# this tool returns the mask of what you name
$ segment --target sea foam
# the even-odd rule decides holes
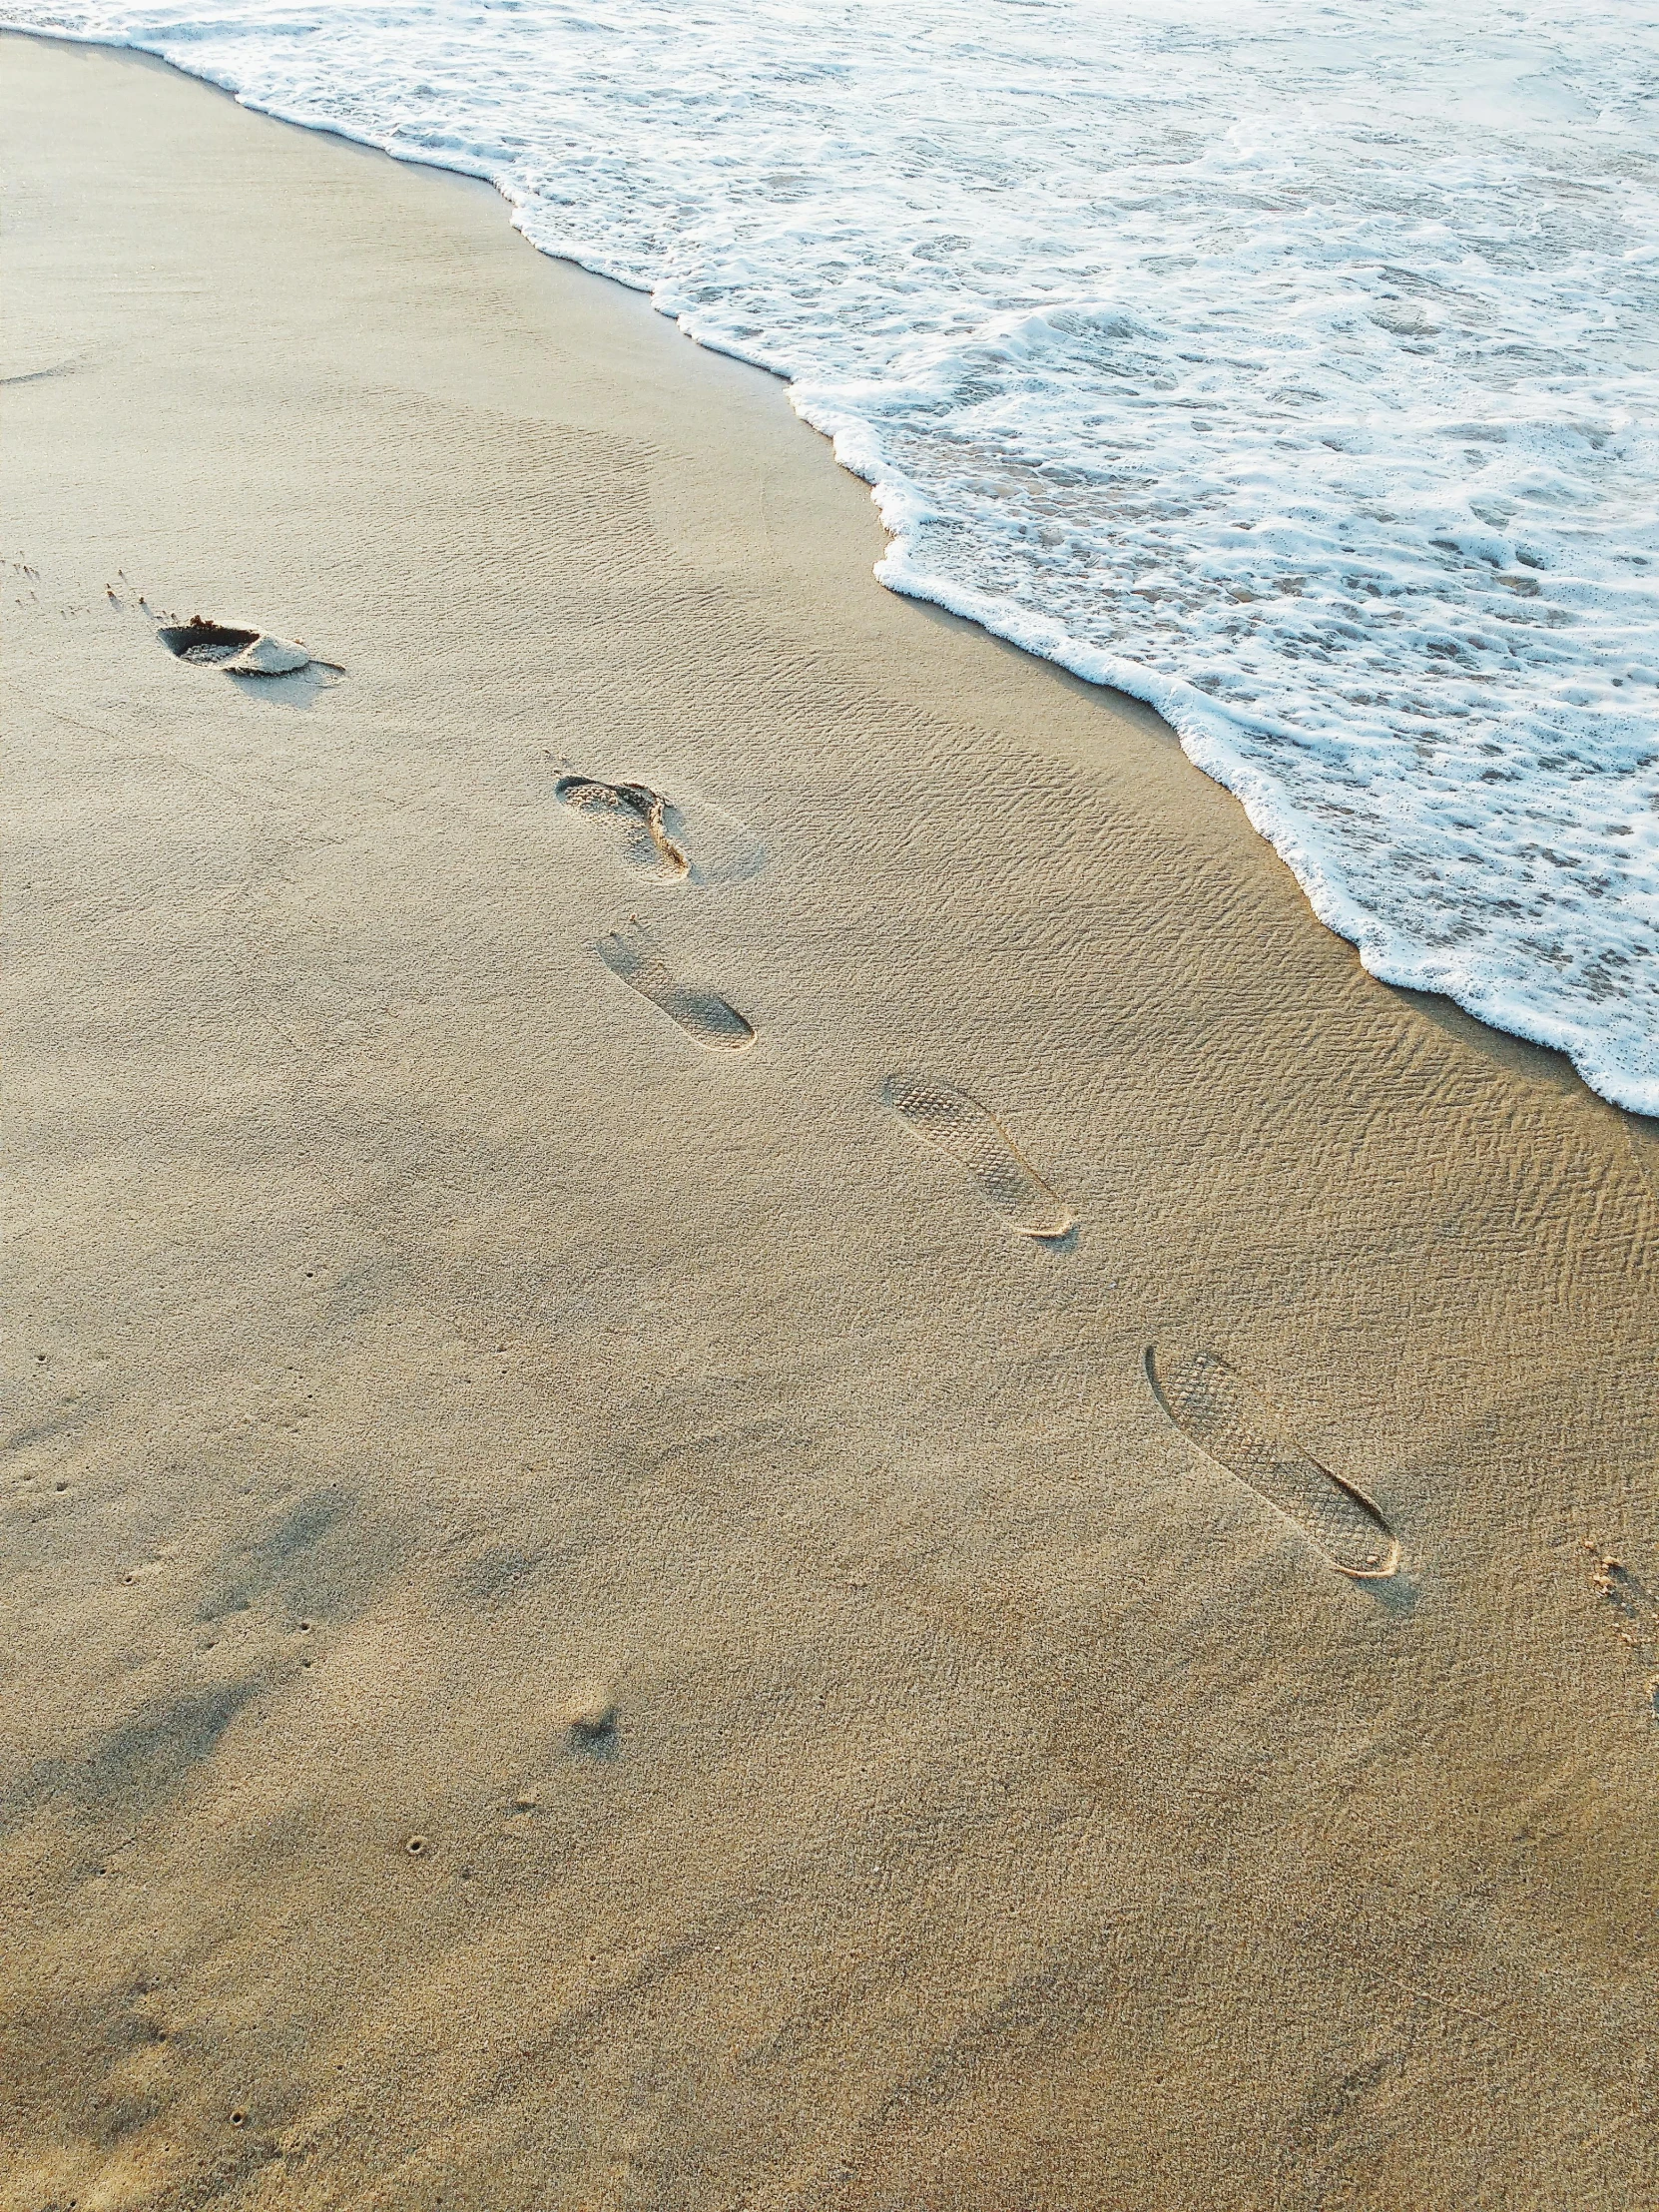
[[[1487,1020],[1569,1052],[1591,1085],[1624,1107],[1659,1114],[1659,8],[1622,0],[627,0],[626,6],[497,0],[161,7],[0,0],[0,20],[151,51],[274,114],[493,181],[533,244],[642,288],[694,338],[789,376],[796,407],[872,486],[893,540],[877,574],[1090,677],[1152,701],[1296,870],[1316,909],[1384,980],[1449,994]]]

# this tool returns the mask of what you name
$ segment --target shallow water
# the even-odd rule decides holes
[[[894,540],[878,574],[1164,711],[1196,761],[1236,791],[1330,921],[1386,980],[1449,993],[1484,1018],[1569,1051],[1593,1086],[1632,1109],[1659,1109],[1659,7],[1556,0],[1475,7],[1466,0],[923,0],[789,6],[781,0],[276,5],[236,0],[211,12],[11,0],[0,19],[138,46],[235,90],[248,104],[496,182],[534,244],[644,288],[695,337],[791,376],[796,405],[873,485]]]

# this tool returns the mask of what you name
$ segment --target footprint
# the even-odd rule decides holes
[[[290,675],[310,665],[313,656],[301,645],[250,629],[227,626],[197,615],[185,624],[164,624],[156,634],[172,654],[195,667],[217,667],[227,674],[265,677]]]
[[[1605,1601],[1611,1621],[1620,1641],[1634,1654],[1648,1676],[1647,1693],[1652,1715],[1659,1720],[1659,1597],[1617,1554],[1605,1550],[1594,1538],[1583,1538],[1584,1549],[1591,1555],[1593,1584]]]
[[[609,934],[596,948],[610,971],[659,1008],[707,1050],[745,1051],[755,1043],[755,1030],[746,1019],[715,992],[686,988],[676,980],[649,932],[636,922],[626,931]]]
[[[562,776],[554,787],[556,799],[602,825],[617,841],[630,864],[654,875],[683,878],[691,871],[688,856],[669,834],[665,823],[668,802],[648,786],[632,783],[613,784],[574,775]]]
[[[0,386],[11,387],[59,378],[74,373],[87,360],[88,354],[69,356],[43,366],[0,373]]]
[[[671,800],[647,784],[603,778],[569,769],[566,763],[548,754],[560,771],[553,792],[561,804],[583,812],[609,835],[627,863],[661,879],[686,880],[695,885],[735,884],[751,879],[767,865],[767,848],[747,825],[695,790]]]
[[[1017,1234],[1040,1240],[1054,1240],[1067,1234],[1076,1218],[1023,1157],[1007,1132],[989,1111],[947,1083],[931,1077],[902,1073],[887,1078],[882,1096],[920,1141],[952,1157],[971,1174],[983,1197]]]
[[[1145,1373],[1156,1398],[1175,1425],[1210,1458],[1248,1485],[1305,1532],[1334,1567],[1355,1579],[1382,1579],[1394,1574],[1401,1548],[1381,1513],[1362,1492],[1309,1456],[1282,1425],[1275,1413],[1220,1356],[1196,1349],[1151,1347],[1144,1356]]]

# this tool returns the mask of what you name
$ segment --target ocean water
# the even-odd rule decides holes
[[[533,244],[646,290],[693,337],[788,376],[795,406],[872,486],[893,540],[878,573],[1084,675],[1151,700],[1295,869],[1316,909],[1384,980],[1447,993],[1491,1022],[1569,1052],[1590,1084],[1623,1107],[1659,1114],[1659,13],[1653,0],[228,0],[213,8],[0,0],[0,21],[146,49],[274,114],[492,180]]]

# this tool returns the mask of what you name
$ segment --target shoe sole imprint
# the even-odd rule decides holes
[[[216,668],[230,675],[271,678],[294,674],[313,665],[313,657],[305,646],[249,628],[229,626],[196,614],[187,624],[163,623],[156,632],[159,639],[174,657],[192,666]],[[335,674],[344,673],[334,664],[315,662]]]
[[[554,786],[555,800],[609,826],[627,863],[648,874],[701,886],[736,883],[752,878],[767,865],[768,853],[760,838],[744,823],[698,793],[676,802],[643,783],[614,782],[562,767]]]
[[[973,1098],[937,1078],[901,1072],[885,1079],[882,1097],[920,1142],[947,1155],[968,1171],[984,1199],[1016,1233],[1038,1241],[1051,1241],[1067,1235],[1076,1218],[1024,1157],[1010,1135],[993,1114]]]
[[[1361,1490],[1317,1461],[1291,1435],[1273,1410],[1220,1356],[1198,1349],[1149,1347],[1144,1354],[1145,1376],[1157,1401],[1177,1428],[1214,1462],[1246,1484],[1307,1535],[1334,1568],[1353,1579],[1385,1579],[1397,1571],[1401,1547],[1380,1510]]]
[[[713,1051],[745,1051],[755,1043],[756,1031],[746,1018],[715,992],[687,988],[674,976],[649,932],[637,923],[625,931],[614,932],[598,943],[598,954],[613,974],[660,1010],[704,1048]]]
[[[667,800],[648,786],[631,783],[612,784],[575,775],[561,777],[553,789],[558,802],[591,818],[609,823],[617,835],[629,863],[645,872],[683,879],[690,871],[689,857],[667,832],[666,822]]]

